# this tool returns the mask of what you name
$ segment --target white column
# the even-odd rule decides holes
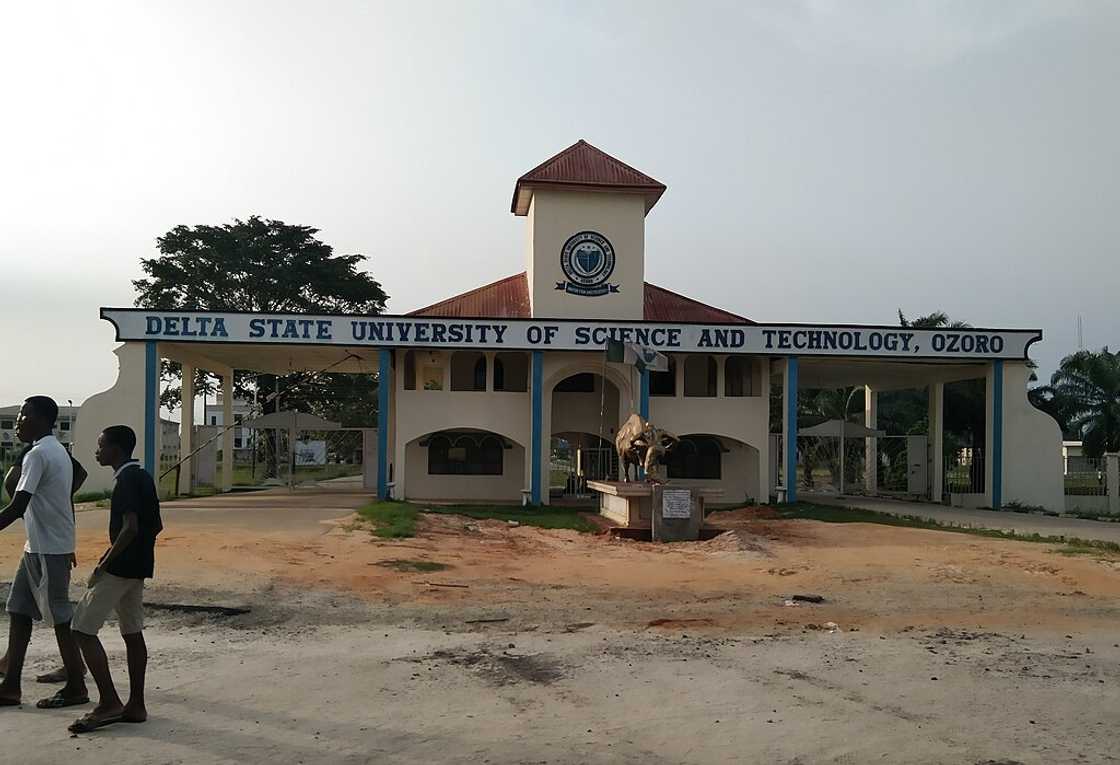
[[[222,491],[230,491],[233,484],[234,453],[234,431],[233,400],[234,396],[233,373],[232,368],[227,368],[221,374],[223,399],[222,476]]]
[[[195,369],[193,365],[182,364],[181,406],[180,457],[181,462],[177,490],[177,494],[188,495],[193,491],[192,473],[193,465],[193,460],[187,456],[193,451],[193,438],[195,391],[194,387],[195,375]]]
[[[870,495],[875,495],[878,491],[877,481],[878,459],[878,440],[874,437],[867,437],[865,441],[865,490]],[[869,386],[865,386],[865,402],[864,423],[867,428],[877,429],[877,393]]]
[[[485,389],[488,392],[494,392],[495,378],[495,362],[496,352],[484,352],[486,366]]]
[[[675,397],[680,398],[684,396],[684,386],[685,374],[684,370],[686,355],[676,354],[674,358],[676,363],[675,376]]]
[[[765,357],[759,357],[752,360],[752,378],[757,371],[760,379],[759,391],[752,390],[753,394],[761,397],[761,401],[765,402],[765,413],[760,424],[760,430],[756,435],[757,441],[755,445],[758,452],[758,496],[754,499],[758,502],[768,502],[773,488],[770,484],[770,419],[769,415],[770,395],[770,380],[769,359]],[[745,399],[746,403],[754,400],[753,396]]]
[[[944,421],[944,383],[936,382],[928,386],[928,437],[930,501],[937,503],[942,502],[944,475],[943,455],[944,447],[943,435]]]
[[[1120,514],[1120,453],[1107,453],[1105,456],[1105,469],[1108,497],[1108,504],[1109,512],[1113,514]]]
[[[720,355],[715,357],[717,367],[716,394],[717,398],[721,398],[725,397],[725,367],[727,356]]]

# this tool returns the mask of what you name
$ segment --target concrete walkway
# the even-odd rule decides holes
[[[842,499],[834,495],[803,493],[799,497],[807,502],[852,507],[896,515],[911,515],[950,525],[974,527],[1012,531],[1022,534],[1037,534],[1045,536],[1062,536],[1120,543],[1120,523],[1106,522],[1013,512],[954,508],[933,504],[846,495]]]

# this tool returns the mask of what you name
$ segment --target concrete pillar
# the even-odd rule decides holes
[[[146,341],[145,346],[144,379],[144,414],[142,450],[143,467],[156,479],[158,486],[159,458],[158,432],[159,428],[159,367],[158,344],[154,341]]]
[[[761,503],[769,501],[773,489],[770,479],[770,445],[769,420],[770,380],[769,359],[765,357],[758,357],[752,365],[752,377],[755,370],[759,373],[759,387],[755,394],[761,397],[761,401],[766,402],[767,412],[762,421],[761,432],[756,434],[757,441],[755,445],[759,455],[758,464],[758,490],[759,496],[754,499]],[[746,398],[744,402],[749,402],[752,398]]]
[[[485,352],[486,374],[485,390],[488,392],[494,392],[495,380],[495,362],[496,352]]]
[[[181,462],[177,491],[181,495],[190,495],[193,490],[192,470],[193,464],[193,459],[188,457],[194,449],[193,440],[195,392],[195,366],[182,364],[180,448],[180,457]]]
[[[223,402],[222,463],[222,491],[226,492],[230,491],[233,485],[234,455],[234,417],[233,413],[234,393],[234,373],[232,368],[228,368],[222,372],[221,379]]]
[[[532,472],[530,478],[530,497],[533,504],[540,505],[543,500],[542,489],[544,465],[544,458],[543,407],[543,351],[533,350],[531,359],[531,452],[529,456],[532,466]]]
[[[936,382],[928,385],[928,452],[930,501],[937,503],[941,503],[944,491],[944,467],[943,463],[944,445],[944,383]]]
[[[785,460],[784,480],[786,491],[786,502],[793,503],[797,501],[797,425],[798,357],[787,357],[784,370],[783,405],[783,425]]]
[[[878,438],[869,436],[865,441],[865,463],[864,476],[865,490],[867,494],[873,496],[878,493],[878,464],[879,460],[878,447]],[[877,415],[878,393],[869,386],[865,386],[865,397],[864,426],[870,429],[877,429]]]
[[[1002,505],[1003,483],[1003,468],[1002,464],[1003,442],[1003,360],[996,360],[990,365],[986,377],[985,393],[986,415],[985,422],[986,432],[984,460],[985,464],[985,498],[987,506],[998,510]]]
[[[680,398],[684,396],[685,364],[687,356],[679,354],[675,355],[675,384],[674,389],[675,397]]]
[[[639,397],[639,414],[643,419],[648,420],[650,415],[650,373],[648,369],[643,368],[640,372]],[[604,379],[601,384],[605,384],[606,380]]]
[[[1114,514],[1120,514],[1120,453],[1105,453],[1105,468],[1106,482],[1108,494],[1108,512]]]
[[[716,398],[725,398],[725,366],[727,357],[723,355],[715,356],[717,369],[716,376]]]
[[[389,435],[390,407],[390,394],[393,382],[392,367],[392,349],[383,348],[378,351],[378,407],[377,458],[378,462],[377,477],[377,497],[381,500],[389,499],[388,439]]]

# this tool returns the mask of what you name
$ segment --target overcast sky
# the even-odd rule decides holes
[[[98,320],[98,306],[131,306],[140,258],[154,255],[156,237],[177,224],[215,224],[254,214],[315,226],[338,252],[367,254],[366,267],[391,295],[390,311],[400,313],[524,269],[524,220],[508,213],[513,182],[522,173],[581,137],[669,185],[647,222],[646,279],[761,321],[894,323],[899,307],[912,316],[940,309],[979,326],[1043,328],[1046,340],[1033,348],[1046,376],[1077,343],[1077,315],[1083,315],[1085,346],[1120,345],[1120,150],[1120,3],[1044,1],[679,3],[270,2],[7,3],[0,22],[0,255],[7,292],[0,309],[7,362],[0,364],[0,405],[40,392],[77,402],[112,385],[116,372],[111,326]]]

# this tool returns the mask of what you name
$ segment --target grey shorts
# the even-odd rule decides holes
[[[37,621],[43,619],[34,592],[44,573],[40,562],[45,560],[48,594],[52,620],[55,625],[70,622],[73,615],[73,607],[69,598],[69,590],[71,570],[71,554],[58,555],[31,553],[24,552],[12,583],[7,602],[6,610],[10,613],[27,616]]]
[[[96,635],[112,611],[117,614],[119,628],[122,635],[131,635],[141,632],[143,628],[143,600],[144,579],[123,578],[103,572],[94,580],[74,611],[72,626],[73,631],[88,635]]]

